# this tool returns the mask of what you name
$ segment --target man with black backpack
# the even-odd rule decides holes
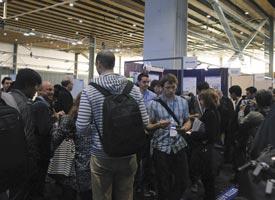
[[[91,83],[82,93],[76,125],[78,134],[84,134],[88,130],[92,136],[92,140],[90,150],[91,157],[90,164],[91,168],[93,199],[100,200],[109,200],[114,199],[125,200],[129,200],[133,199],[133,187],[134,177],[137,167],[136,158],[135,154],[142,149],[145,139],[145,134],[144,129],[148,122],[148,117],[142,96],[138,88],[122,76],[114,73],[115,57],[113,53],[109,51],[102,51],[97,54],[96,61],[96,67],[100,76]]]
[[[34,133],[34,129],[31,111],[32,100],[37,88],[41,83],[41,77],[36,71],[29,69],[20,69],[18,72],[13,88],[10,93],[11,94],[2,105],[4,105],[0,110],[1,123],[0,124],[1,131],[0,157],[1,161],[0,170],[0,181],[8,180],[7,184],[5,189],[9,189],[10,193],[10,198],[14,200],[20,200],[31,199],[29,196],[32,184],[32,179],[37,169],[36,163],[37,163],[38,156],[36,140]],[[10,102],[14,105],[15,103],[16,110],[11,111],[11,106],[13,107]],[[7,108],[6,104],[11,105]],[[13,116],[13,118],[9,117]],[[10,112],[3,112],[8,111]]]

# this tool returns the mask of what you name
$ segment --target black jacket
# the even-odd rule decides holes
[[[34,104],[32,106],[32,112],[34,123],[35,131],[35,135],[38,145],[38,149],[40,160],[47,160],[50,158],[51,152],[50,146],[51,142],[51,132],[53,124],[52,117],[53,113],[49,103],[42,97],[38,96],[35,100]]]
[[[58,93],[57,99],[54,106],[56,112],[63,111],[64,111],[67,115],[73,105],[73,98],[71,94],[66,88],[62,87],[61,87]]]

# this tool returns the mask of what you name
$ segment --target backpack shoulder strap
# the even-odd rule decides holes
[[[100,85],[93,82],[92,82],[88,84],[92,86],[93,86],[93,87],[106,97],[107,96],[113,95],[108,91],[108,90],[100,86]]]
[[[122,94],[126,94],[126,95],[130,93],[134,85],[131,81],[128,81],[124,89],[123,90]]]
[[[169,107],[162,99],[158,98],[159,99],[154,99],[154,101],[159,102],[167,111],[173,118],[178,124],[179,125],[180,125],[180,121],[178,119],[175,114]]]

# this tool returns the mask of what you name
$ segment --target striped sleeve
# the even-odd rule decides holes
[[[147,126],[149,122],[149,119],[146,107],[145,106],[143,98],[141,92],[140,94],[140,90],[135,86],[134,86],[131,92],[131,94],[134,98],[138,104],[139,106],[140,111],[142,118],[144,126]]]
[[[92,115],[92,106],[90,102],[87,94],[87,90],[83,90],[81,97],[78,114],[77,121],[76,120],[77,133],[80,134],[84,132],[84,131],[88,129],[92,121],[93,116]]]

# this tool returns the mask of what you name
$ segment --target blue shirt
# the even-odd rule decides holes
[[[146,107],[147,109],[152,100],[156,98],[158,96],[156,94],[151,91],[147,89],[147,90],[144,91],[143,95],[144,103]]]
[[[182,149],[187,146],[187,144],[184,138],[179,134],[178,134],[174,137],[170,137],[170,126],[166,127],[168,128],[163,129],[159,129],[154,132],[152,140],[152,146],[153,148],[166,153],[170,155],[171,152],[176,153]],[[173,99],[167,102],[167,100],[161,95],[160,97],[169,107],[175,114],[178,119],[180,122],[180,126],[182,126],[184,122],[188,119],[189,115],[188,110],[188,104],[186,100],[181,97],[177,96]],[[165,108],[158,102],[156,101],[152,101],[148,108],[149,116],[150,120],[152,121],[169,120],[171,121],[172,118]]]

